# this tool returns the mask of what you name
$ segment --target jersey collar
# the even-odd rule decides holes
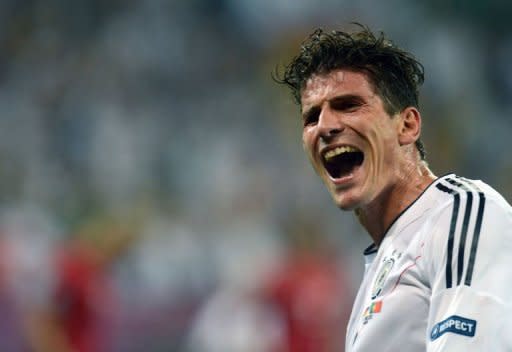
[[[399,232],[399,229],[409,224],[422,216],[427,211],[431,209],[434,203],[435,192],[431,191],[436,187],[433,186],[443,179],[454,175],[454,173],[449,173],[437,178],[430,183],[415,200],[404,209],[392,222],[385,232],[381,245],[386,239],[390,237],[390,234]],[[379,248],[375,243],[373,243],[365,249],[363,253],[365,257],[371,256],[378,252]]]

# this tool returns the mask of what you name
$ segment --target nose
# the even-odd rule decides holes
[[[321,112],[319,118],[317,128],[318,126],[318,131],[320,136],[323,140],[327,142],[340,133],[344,130],[344,126],[339,115],[329,107],[325,107]]]

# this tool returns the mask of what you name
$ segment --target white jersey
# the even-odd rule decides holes
[[[512,351],[512,208],[497,192],[483,182],[469,180],[451,174],[435,180],[415,202],[402,212],[388,230],[379,248],[372,246],[365,251],[365,275],[354,304],[347,331],[346,352],[435,352]]]

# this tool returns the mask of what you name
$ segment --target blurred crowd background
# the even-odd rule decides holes
[[[336,209],[302,152],[298,107],[294,105],[288,91],[272,82],[271,73],[293,57],[303,38],[315,28],[351,29],[350,22],[360,22],[387,33],[397,44],[414,53],[425,66],[426,78],[421,100],[428,162],[438,175],[450,172],[486,181],[512,200],[512,159],[507,156],[509,136],[512,132],[512,37],[511,6],[502,1],[310,0],[0,0],[0,351],[5,352],[311,352],[341,352],[346,318],[363,270],[362,250],[371,242],[352,216]]]

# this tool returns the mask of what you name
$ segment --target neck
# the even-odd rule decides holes
[[[420,162],[419,166],[412,168],[408,171],[398,175],[396,182],[388,187],[382,192],[370,203],[360,208],[356,209],[355,213],[360,222],[370,235],[377,246],[380,246],[387,230],[399,215],[418,198],[427,187],[435,180],[435,176],[428,167],[425,162]]]

